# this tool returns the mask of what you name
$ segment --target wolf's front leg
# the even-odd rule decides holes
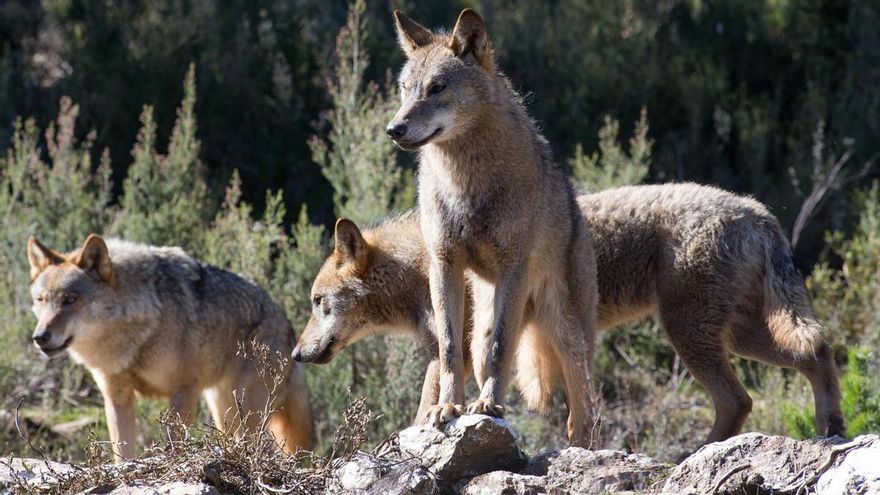
[[[419,406],[413,424],[417,425],[426,424],[428,411],[431,407],[437,405],[439,398],[440,361],[438,356],[430,361],[426,370]]]
[[[429,408],[426,414],[428,423],[438,427],[463,413],[464,388],[463,328],[464,324],[464,271],[462,265],[439,259],[431,259],[429,279],[437,333],[439,358],[439,396],[436,404]]]
[[[492,330],[482,356],[473,355],[476,370],[482,369],[485,374],[481,388],[479,399],[468,407],[468,414],[486,414],[503,418],[504,410],[504,395],[509,381],[512,362],[528,295],[527,262],[521,262],[499,276],[494,291]],[[475,303],[475,322],[483,320],[476,312],[487,310]],[[478,365],[479,360],[483,360],[483,367]],[[485,331],[475,327],[474,332]],[[475,301],[480,297],[475,293]]]
[[[118,464],[135,457],[136,451],[136,433],[135,400],[134,390],[129,384],[109,378],[94,376],[103,394],[106,418],[114,455],[114,462]]]

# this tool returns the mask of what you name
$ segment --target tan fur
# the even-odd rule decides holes
[[[388,127],[388,133],[403,149],[419,149],[419,217],[429,259],[429,278],[440,353],[440,398],[428,415],[435,426],[450,420],[464,400],[464,319],[465,279],[471,286],[474,304],[471,352],[480,395],[467,411],[502,416],[504,398],[519,336],[525,326],[540,334],[560,363],[569,400],[569,441],[574,445],[589,446],[593,421],[592,389],[590,371],[596,316],[595,262],[588,230],[576,207],[573,189],[564,172],[553,161],[549,147],[505,76],[496,71],[489,37],[482,19],[468,8],[461,13],[451,34],[424,34],[424,29],[396,11],[398,35],[408,60],[400,75],[402,105]]]
[[[730,370],[727,357],[732,354],[802,371],[811,381],[816,404],[818,432],[845,435],[836,372],[825,334],[811,311],[802,282],[792,266],[790,249],[775,218],[759,202],[709,187],[690,184],[670,184],[654,186],[635,186],[579,196],[577,201],[595,240],[599,285],[598,326],[603,330],[652,314],[659,314],[675,351],[710,393],[716,406],[716,422],[708,441],[724,439],[738,432],[752,402]],[[417,215],[413,212],[385,221],[362,232],[372,259],[382,261],[343,281],[326,263],[315,282],[315,293],[335,293],[344,285],[358,286],[362,299],[337,312],[338,325],[355,335],[368,326],[372,331],[400,331],[418,334],[432,354],[437,357],[428,286],[428,258],[421,240]],[[526,327],[517,346],[517,385],[531,409],[546,410],[557,382],[564,377],[558,363],[541,334]],[[427,372],[421,403],[435,403],[439,395],[439,371],[435,360]],[[321,329],[313,327],[302,334],[298,348],[322,341]]]
[[[63,255],[30,238],[27,248],[32,270],[31,292],[38,321],[33,340],[45,355],[52,357],[68,351],[72,359],[88,368],[104,396],[108,425],[117,462],[135,457],[135,393],[168,398],[171,408],[188,424],[194,420],[199,394],[205,395],[217,427],[240,435],[255,429],[259,413],[270,399],[253,361],[238,355],[239,344],[256,341],[285,358],[293,347],[295,336],[281,309],[255,284],[224,270],[199,262],[179,248],[145,246],[91,235],[80,249]],[[288,450],[312,447],[311,420],[301,365],[287,361],[287,377],[274,403],[277,410],[271,419],[278,441]],[[238,394],[247,423],[242,425],[233,395]]]

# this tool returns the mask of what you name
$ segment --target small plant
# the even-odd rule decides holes
[[[619,123],[609,116],[605,116],[603,125],[599,131],[599,150],[590,155],[586,155],[581,144],[576,145],[575,154],[568,161],[575,179],[586,190],[598,190],[641,183],[648,175],[651,162],[651,155],[653,143],[647,136],[649,128],[646,110],[643,106],[639,119],[636,123],[633,135],[629,142],[628,152],[618,143]]]
[[[873,365],[876,361],[869,350],[865,348],[854,348],[848,352],[848,367],[841,380],[842,404],[843,413],[847,423],[848,435],[853,436],[880,431],[880,388],[876,382],[877,370]]]
[[[861,346],[849,350],[846,370],[841,377],[841,406],[849,436],[853,437],[863,434],[880,432],[880,388],[874,380],[877,371],[872,372],[873,357],[871,351]],[[787,403],[783,407],[783,418],[789,435],[798,438],[810,438],[818,436],[815,426],[815,412],[812,407],[800,407]]]

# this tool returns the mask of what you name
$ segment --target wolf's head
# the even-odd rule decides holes
[[[451,35],[432,32],[407,17],[398,11],[394,12],[399,43],[408,59],[399,76],[401,107],[386,129],[387,133],[401,148],[411,150],[426,144],[447,141],[463,134],[478,124],[481,106],[492,104],[493,87],[496,83],[494,58],[482,17],[466,8],[460,15]]]
[[[80,249],[68,254],[63,254],[46,247],[34,237],[29,238],[27,253],[30,264],[31,284],[30,289],[33,300],[33,311],[38,320],[33,336],[34,344],[47,356],[52,357],[61,354],[79,338],[87,337],[86,333],[100,320],[100,310],[95,310],[108,302],[114,281],[114,273],[106,244],[102,238],[93,234],[88,237]]]
[[[316,277],[311,292],[312,309],[310,318],[293,352],[293,359],[297,361],[322,364],[328,362],[347,345],[367,335],[378,321],[371,303],[373,298],[369,296],[378,289],[371,286],[370,272],[373,252],[356,225],[348,219],[339,219],[336,224],[334,252],[327,259]]]

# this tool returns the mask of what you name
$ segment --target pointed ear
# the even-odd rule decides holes
[[[494,59],[484,21],[477,13],[470,9],[464,9],[460,14],[454,28],[449,47],[457,57],[462,58],[472,53],[480,65],[490,71],[494,71]]]
[[[367,259],[368,247],[359,229],[355,223],[347,219],[341,218],[337,222],[335,228],[335,249],[340,259],[345,264],[352,263],[358,267],[364,267]]]
[[[417,48],[430,44],[433,40],[433,35],[429,30],[403,14],[398,10],[394,10],[394,15],[399,44],[407,56],[411,57]]]
[[[86,240],[78,253],[72,262],[85,271],[89,271],[94,270],[105,283],[113,283],[113,270],[107,246],[102,238],[92,233]]]
[[[63,255],[53,250],[48,248],[35,238],[34,236],[30,236],[28,240],[27,249],[27,253],[30,266],[30,272],[31,280],[35,280],[40,273],[46,268],[51,265],[59,264],[65,261]]]

